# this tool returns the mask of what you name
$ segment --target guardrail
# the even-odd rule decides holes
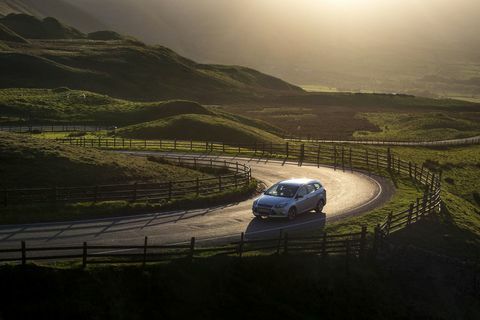
[[[4,206],[21,204],[42,203],[94,202],[103,201],[121,200],[134,202],[139,201],[154,201],[179,199],[189,196],[207,196],[222,192],[229,189],[245,186],[250,183],[251,175],[251,168],[241,163],[223,160],[205,159],[195,157],[187,158],[179,158],[166,155],[161,157],[176,165],[194,168],[192,169],[205,168],[227,170],[231,173],[214,177],[153,183],[143,183],[67,187],[8,189],[3,189],[3,196],[1,200]]]
[[[194,237],[182,244],[164,245],[149,244],[147,236],[142,244],[134,245],[89,245],[86,241],[80,246],[61,246],[27,247],[26,242],[21,240],[19,248],[9,249],[0,249],[0,262],[18,262],[24,265],[28,262],[52,260],[64,260],[81,261],[83,268],[90,264],[99,264],[140,263],[145,264],[151,262],[170,261],[180,259],[187,259],[191,260],[214,256],[236,256],[241,257],[249,252],[268,251],[277,254],[318,254],[324,257],[331,255],[343,254],[353,258],[364,258],[367,253],[367,230],[364,226],[360,232],[344,234],[325,234],[315,237],[289,237],[287,233],[280,232],[278,237],[263,239],[246,239],[243,232],[239,240],[219,247],[196,247],[196,241]]]

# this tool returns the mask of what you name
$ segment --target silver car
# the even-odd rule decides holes
[[[279,182],[265,191],[263,195],[256,199],[253,203],[252,211],[255,216],[260,218],[273,217],[278,217],[287,218],[291,220],[295,219],[297,214],[314,210],[319,213],[322,211],[326,203],[326,191],[319,180],[305,179],[292,179]]]

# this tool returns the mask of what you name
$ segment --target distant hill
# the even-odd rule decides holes
[[[0,24],[0,40],[14,42],[27,43],[28,41],[19,35],[2,24]],[[2,20],[1,17],[0,20]]]
[[[113,32],[104,31],[86,35],[51,18],[40,19],[22,14],[18,15],[12,14],[0,19],[0,22],[14,32],[31,41],[27,44],[9,43],[12,51],[0,54],[0,88],[17,87],[50,88],[65,86],[74,89],[87,90],[106,94],[116,97],[143,100],[187,99],[205,102],[232,101],[267,95],[280,95],[288,93],[303,93],[302,89],[279,79],[246,67],[200,64],[181,56],[166,47],[158,46],[148,46],[136,40],[121,36]]]
[[[33,16],[25,14],[10,14],[0,19],[0,24],[6,27],[22,37],[30,39],[79,39],[87,37],[83,33],[71,27],[64,25],[54,18],[50,17],[45,18],[42,20]]]
[[[43,18],[51,16],[63,21],[77,29],[83,32],[89,32],[108,29],[107,25],[85,11],[82,5],[78,5],[74,2],[69,3],[68,1],[60,0],[0,0],[0,16],[6,16],[11,13],[22,13],[35,16],[39,18]]]

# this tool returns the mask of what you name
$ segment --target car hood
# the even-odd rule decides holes
[[[258,197],[257,205],[261,205],[272,206],[281,203],[289,202],[292,201],[292,198],[278,197],[266,195],[262,195],[259,199]]]

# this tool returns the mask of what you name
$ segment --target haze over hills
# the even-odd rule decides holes
[[[118,97],[142,100],[152,100],[182,98],[204,101],[234,100],[239,97],[261,96],[267,94],[302,93],[302,90],[281,80],[248,68],[235,66],[198,64],[177,54],[168,48],[160,46],[148,46],[137,40],[122,36],[114,32],[104,31],[85,34],[50,17],[42,20],[23,14],[12,14],[0,19],[4,38],[15,34],[28,40],[27,44],[19,41],[5,42],[10,48],[0,51],[0,87],[18,87],[51,88],[66,86],[71,88],[88,90],[107,94]]]
[[[447,0],[394,0],[390,1],[374,0],[288,0],[282,1],[266,0],[86,0],[16,0],[23,3],[42,8],[42,13],[54,16],[86,32],[93,30],[83,28],[88,24],[68,17],[57,5],[76,7],[91,20],[101,21],[108,28],[124,34],[132,35],[147,43],[164,45],[186,56],[205,63],[220,63],[244,65],[275,75],[294,83],[320,85],[318,89],[329,89],[401,92],[428,95],[445,95],[480,96],[480,87],[475,79],[480,76],[480,39],[477,35],[480,25],[478,18],[480,3],[475,0],[459,0],[454,2]]]

